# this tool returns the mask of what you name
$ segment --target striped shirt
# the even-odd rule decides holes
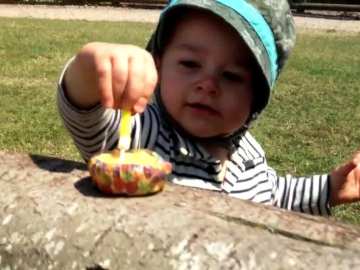
[[[169,180],[176,184],[212,190],[216,192],[222,192],[237,198],[279,207],[286,209],[317,215],[329,215],[329,175],[315,175],[308,177],[278,176],[274,170],[268,166],[263,149],[251,135],[248,131],[239,139],[236,150],[232,153],[230,159],[222,165],[220,161],[211,156],[199,145],[182,136],[170,125],[166,121],[162,121],[160,111],[157,104],[149,104],[144,113],[132,116],[132,148],[148,148],[158,153],[164,159],[171,162],[173,166],[173,170]],[[106,109],[99,105],[89,110],[81,110],[72,105],[66,97],[65,93],[61,86],[62,75],[59,84],[57,98],[59,111],[65,126],[71,134],[75,144],[86,162],[94,154],[112,149],[116,146],[118,139],[118,127],[121,116],[121,112],[117,110]]]

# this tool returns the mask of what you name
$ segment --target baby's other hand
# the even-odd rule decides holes
[[[354,202],[360,200],[360,151],[357,151],[351,160],[333,170],[330,177],[331,183],[330,205],[333,206],[340,204]]]
[[[135,113],[144,111],[146,105],[157,84],[157,72],[153,58],[149,52],[139,47],[132,45],[123,45],[107,43],[94,42],[86,45],[81,49],[68,69],[65,76],[65,80],[69,97],[75,104],[84,107],[88,107],[100,102],[104,107],[115,108],[125,108],[130,110]]]

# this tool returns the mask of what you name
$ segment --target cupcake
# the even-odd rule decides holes
[[[164,186],[167,176],[171,171],[172,167],[171,163],[165,161],[156,153],[145,149],[129,151],[120,153],[118,149],[116,149],[111,152],[107,152],[96,155],[89,160],[88,167],[92,180],[101,191],[107,194],[118,195],[137,196],[153,194],[162,190]]]

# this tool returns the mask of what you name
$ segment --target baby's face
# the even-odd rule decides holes
[[[191,135],[202,138],[228,134],[234,132],[244,125],[249,116],[252,100],[251,78],[250,63],[251,59],[249,50],[235,31],[215,16],[200,12],[193,11],[186,18],[177,24],[176,29],[161,58],[157,61],[160,77],[161,97],[167,110],[175,121]]]

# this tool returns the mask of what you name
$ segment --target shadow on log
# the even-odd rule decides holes
[[[330,219],[305,215],[231,198],[221,194],[167,184],[164,191],[153,196],[132,198],[118,197],[103,197],[89,181],[86,168],[83,164],[49,157],[15,154],[0,152],[0,180],[2,191],[0,202],[0,269],[187,269],[360,269],[360,231],[358,227],[342,224]]]
[[[60,172],[69,173],[74,170],[84,170],[84,172],[87,168],[85,163],[75,162],[77,161],[64,160],[54,157],[45,157],[45,156],[30,154],[32,155],[29,155],[33,162],[41,169],[47,170],[53,172]]]

